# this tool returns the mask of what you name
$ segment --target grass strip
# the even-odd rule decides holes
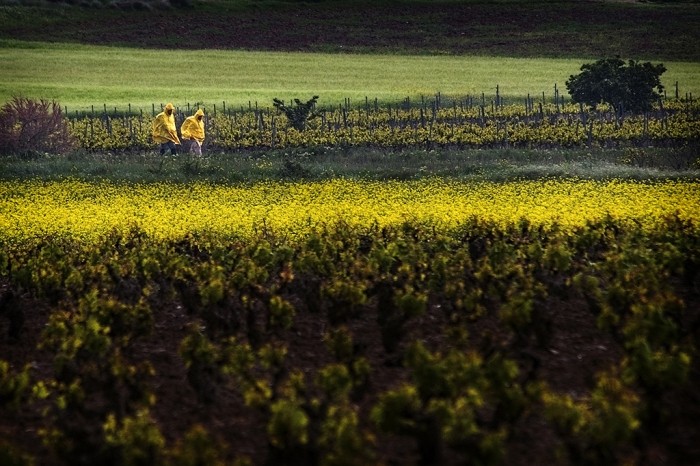
[[[175,157],[162,157],[152,152],[114,154],[110,153],[75,153],[70,155],[35,158],[7,157],[0,159],[0,180],[52,180],[75,179],[86,181],[133,182],[171,182],[182,183],[199,182],[245,184],[269,181],[350,179],[365,180],[417,180],[437,177],[467,181],[486,181],[533,180],[563,178],[602,180],[622,179],[633,180],[700,180],[700,159],[696,150],[690,147],[680,149],[662,148],[648,149],[630,148],[618,150],[519,150],[507,149],[436,151],[415,150],[391,151],[376,149],[327,149],[312,148],[292,150],[233,152],[207,155],[203,159],[185,154]]]
[[[366,98],[383,102],[393,102],[407,98],[430,97],[439,92],[447,96],[459,97],[484,95],[488,102],[495,98],[497,85],[500,95],[514,101],[523,100],[528,94],[553,99],[555,83],[561,95],[566,95],[565,81],[572,74],[577,74],[584,59],[509,58],[499,57],[372,55],[287,52],[149,50],[112,47],[0,40],[0,101],[5,102],[15,95],[56,100],[70,111],[109,108],[150,110],[170,101],[179,106],[188,104],[242,106],[256,103],[269,108],[274,97],[287,100],[294,98],[306,99],[319,94],[319,105],[339,105],[347,98],[356,103],[364,103]],[[675,83],[679,82],[681,94],[700,95],[700,63],[663,62],[669,70],[661,77],[669,93],[675,93]]]

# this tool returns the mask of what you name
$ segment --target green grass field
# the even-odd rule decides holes
[[[406,98],[432,97],[437,91],[448,97],[480,96],[484,93],[488,102],[495,96],[497,84],[503,97],[523,100],[528,94],[541,98],[543,91],[548,99],[553,96],[555,82],[562,94],[566,94],[565,82],[571,74],[576,74],[585,59],[513,58],[496,57],[346,54],[207,50],[157,50],[0,40],[0,103],[17,95],[55,100],[72,111],[103,107],[125,109],[129,105],[146,111],[168,101],[181,105],[199,103],[208,106],[225,102],[229,106],[238,106],[257,101],[263,107],[270,107],[274,96],[285,100],[297,97],[305,100],[314,95],[320,95],[319,104],[323,106],[337,105],[347,98],[356,103],[364,102],[366,97],[384,102],[394,102]],[[682,94],[700,95],[700,63],[684,62],[663,62],[668,69],[662,78],[671,96],[677,80]]]

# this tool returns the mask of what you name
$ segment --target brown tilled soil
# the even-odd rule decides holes
[[[532,3],[528,2],[503,3],[499,2],[382,4],[333,2],[289,4],[284,6],[252,8],[239,11],[212,11],[207,8],[135,10],[57,8],[52,11],[32,14],[27,18],[9,11],[0,23],[0,37],[35,40],[63,41],[110,45],[114,44],[143,47],[202,49],[206,48],[299,51],[474,54],[592,58],[615,55],[635,59],[700,60],[700,7],[692,3],[666,5],[662,7],[657,4],[586,1]]]

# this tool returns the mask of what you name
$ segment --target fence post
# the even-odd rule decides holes
[[[271,148],[274,149],[275,147],[276,131],[276,127],[274,115],[271,118]]]

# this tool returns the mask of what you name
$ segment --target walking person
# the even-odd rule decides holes
[[[186,118],[181,127],[181,133],[183,140],[189,140],[189,151],[194,153],[199,156],[203,155],[201,147],[205,137],[204,123],[203,119],[204,113],[202,109],[198,109],[194,115]]]
[[[180,145],[180,141],[177,135],[177,131],[175,123],[174,112],[174,107],[172,103],[167,103],[163,112],[159,113],[155,118],[152,125],[152,136],[154,141],[160,144],[160,154],[164,155],[166,150],[170,148],[171,155],[176,156],[177,154],[177,145]]]

